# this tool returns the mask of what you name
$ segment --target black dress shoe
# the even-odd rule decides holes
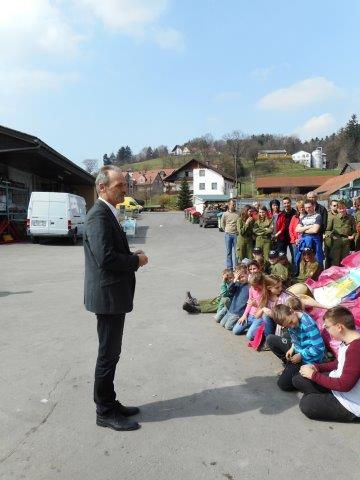
[[[116,409],[122,416],[127,417],[128,417],[139,414],[140,413],[140,409],[138,407],[126,406],[122,405],[121,403],[117,402]]]
[[[98,426],[110,428],[119,431],[125,431],[136,430],[140,428],[140,426],[138,422],[129,419],[119,413],[119,412],[115,410],[107,415],[101,415],[97,414],[96,419],[96,423]]]

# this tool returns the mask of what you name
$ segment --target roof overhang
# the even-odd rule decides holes
[[[53,179],[69,185],[83,185],[94,186],[95,180],[93,176],[78,166],[37,138],[24,133],[13,130],[0,126],[0,163],[44,178]]]

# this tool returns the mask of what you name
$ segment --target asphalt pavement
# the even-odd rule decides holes
[[[142,248],[149,256],[149,264],[138,271],[134,311],[127,315],[122,354],[117,370],[116,385],[119,399],[125,404],[140,406],[142,429],[132,432],[117,432],[96,426],[92,391],[97,345],[95,316],[83,309],[83,250],[81,244],[73,246],[61,240],[37,245],[26,243],[0,246],[0,478],[35,480],[118,480],[287,479],[359,479],[360,426],[309,421],[298,409],[298,394],[281,392],[276,385],[276,372],[281,365],[270,352],[257,353],[248,348],[244,337],[236,337],[216,324],[211,315],[190,315],[180,309],[187,289],[199,299],[217,296],[224,259],[223,233],[214,228],[202,229],[185,221],[182,213],[145,213],[141,217],[136,238],[129,239],[133,249]]]

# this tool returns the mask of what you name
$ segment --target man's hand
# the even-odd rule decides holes
[[[298,353],[294,354],[290,359],[291,363],[295,364],[300,363],[302,358],[300,354]]]
[[[314,365],[309,364],[307,365],[303,365],[300,369],[300,373],[302,376],[311,380],[312,377],[314,372],[316,371],[316,367],[315,369]]]
[[[139,263],[139,267],[141,267],[147,264],[148,262],[148,258],[145,254],[141,253],[139,255],[138,253]]]
[[[135,250],[137,251],[133,252],[135,255],[144,254],[146,253],[142,250]]]

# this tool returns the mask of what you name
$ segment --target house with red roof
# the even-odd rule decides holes
[[[127,185],[127,191],[129,195],[146,200],[154,196],[163,194],[165,190],[165,183],[163,179],[167,176],[173,173],[174,169],[154,169],[156,170],[129,171],[126,173],[125,178]]]

